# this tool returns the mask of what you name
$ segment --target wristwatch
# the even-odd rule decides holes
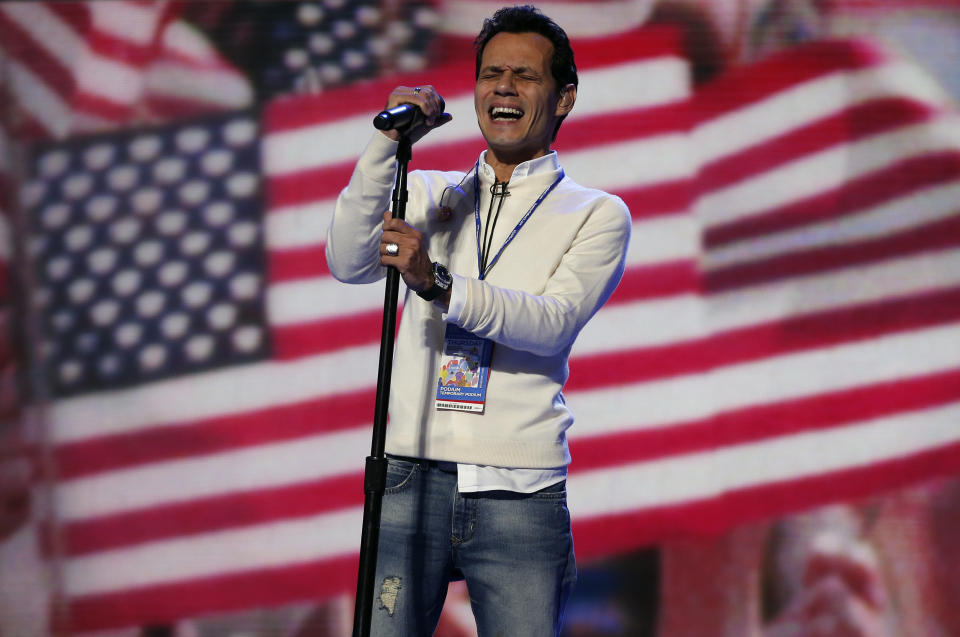
[[[432,301],[448,291],[452,285],[452,277],[446,267],[438,262],[432,263],[433,285],[423,290],[417,292],[418,296],[428,301]]]

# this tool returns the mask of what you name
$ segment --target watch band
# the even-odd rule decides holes
[[[452,278],[444,265],[434,261],[432,270],[434,279],[433,285],[423,290],[417,292],[417,295],[428,301],[433,301],[451,288],[452,284]]]

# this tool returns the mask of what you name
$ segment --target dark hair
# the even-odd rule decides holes
[[[482,29],[473,42],[476,52],[475,79],[479,78],[483,52],[487,43],[499,32],[517,33],[536,33],[548,39],[553,44],[553,54],[550,65],[553,77],[560,91],[569,84],[578,85],[578,77],[572,48],[568,36],[562,28],[532,5],[504,7],[495,12],[493,16],[485,20]],[[558,122],[554,134],[555,138],[563,117]]]

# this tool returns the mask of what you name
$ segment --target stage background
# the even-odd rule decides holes
[[[0,350],[0,635],[347,635],[351,622],[362,498],[361,479],[372,417],[382,286],[345,286],[329,277],[323,248],[332,206],[394,85],[435,84],[454,120],[415,145],[413,166],[467,170],[483,147],[472,111],[472,38],[499,3],[476,0],[269,2],[108,1],[0,3],[0,191],[0,264],[3,340]],[[555,145],[571,178],[623,196],[633,215],[633,236],[624,281],[577,341],[566,396],[576,416],[568,490],[581,576],[566,621],[565,635],[947,636],[960,634],[960,548],[960,158],[960,3],[952,0],[702,0],[552,0],[539,5],[572,35],[580,74],[579,98]],[[464,586],[453,584],[437,635],[475,635]]]

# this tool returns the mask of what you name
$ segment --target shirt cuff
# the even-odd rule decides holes
[[[466,301],[466,283],[465,278],[455,273],[451,273],[452,283],[450,300],[447,312],[441,316],[444,321],[449,323],[458,324],[459,319]]]

